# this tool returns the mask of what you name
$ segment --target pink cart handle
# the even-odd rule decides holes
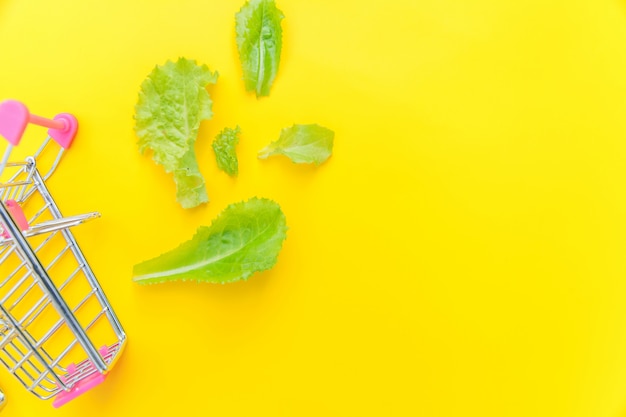
[[[26,128],[29,123],[49,128],[48,133],[59,145],[66,149],[69,148],[77,132],[78,127],[78,123],[76,119],[73,115],[66,113],[59,114],[52,119],[48,119],[30,113],[24,104],[15,100],[6,100],[0,104],[0,134],[12,145],[17,147],[23,135]]]

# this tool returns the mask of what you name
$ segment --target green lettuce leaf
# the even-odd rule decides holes
[[[268,96],[279,67],[282,44],[282,35],[281,20],[285,17],[272,0],[251,0],[246,2],[236,15],[236,40],[243,72],[244,84],[247,91],[255,91],[257,96]]]
[[[216,136],[212,144],[213,149],[215,153],[218,167],[219,168],[231,176],[236,176],[238,173],[238,161],[235,148],[239,141],[240,127],[238,126],[235,128],[226,128]]]
[[[331,130],[316,124],[302,125],[296,125],[283,129],[278,140],[273,142],[258,152],[258,157],[262,159],[275,155],[284,155],[288,157],[295,163],[313,163],[318,165],[324,162],[331,156],[334,139],[334,132]]]
[[[173,173],[177,191],[177,199],[184,208],[191,208],[208,201],[204,179],[198,168],[194,147],[201,121],[212,118],[212,101],[206,89],[208,84],[215,84],[219,73],[210,71],[206,65],[198,65],[195,61],[179,57],[177,62],[169,61],[162,66],[156,66],[142,84],[135,110],[135,131],[139,139],[138,144],[140,152],[152,151],[153,160],[164,167],[167,173]]]
[[[200,227],[191,240],[158,257],[136,265],[133,271],[133,280],[141,284],[166,282],[177,280],[195,280],[199,282],[226,283],[248,278],[252,273],[269,269],[274,266],[286,235],[287,227],[285,217],[280,207],[276,202],[266,199],[254,198],[247,201],[232,204],[219,214],[209,227]]]

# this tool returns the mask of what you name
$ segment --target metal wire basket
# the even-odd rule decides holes
[[[102,382],[120,355],[126,342],[126,335],[120,323],[70,229],[100,215],[96,212],[67,217],[63,216],[46,185],[46,181],[55,170],[64,152],[70,146],[79,125],[73,115],[61,114],[50,120],[31,114],[22,103],[15,101],[0,102],[0,134],[9,142],[0,166],[0,361],[27,389],[41,399],[54,399],[53,406],[58,407]],[[8,162],[13,146],[18,145],[28,123],[48,127],[48,135],[36,152],[22,161]],[[38,165],[40,158],[51,153],[54,158],[50,168],[43,174]]]

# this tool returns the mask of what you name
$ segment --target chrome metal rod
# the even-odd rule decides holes
[[[60,230],[64,236],[71,245],[71,249],[79,263],[85,266],[83,270],[86,278],[91,286],[98,289],[95,294],[100,303],[105,309],[106,314],[109,319],[118,339],[121,341],[125,340],[126,336],[125,332],[117,316],[110,307],[111,305],[103,291],[88,262],[82,252],[72,233],[66,227]],[[63,217],[47,188],[39,171],[35,169],[33,178],[44,199],[50,206],[51,211],[56,218],[61,218]],[[102,370],[96,366],[99,371],[103,372],[106,368]],[[98,358],[102,362],[99,354]]]
[[[50,295],[50,299],[52,304],[62,317],[64,317],[69,328],[94,365],[101,373],[105,373],[107,369],[107,365],[97,350],[91,342],[85,331],[81,326],[71,310],[64,301],[60,293],[28,242],[10,215],[3,202],[0,202],[0,217],[10,235],[13,237],[18,247],[18,251],[24,258],[31,268],[35,277],[39,278],[43,288]],[[18,327],[19,325],[13,317],[5,311],[5,313],[14,326]],[[45,363],[36,349],[29,343],[35,354]],[[42,178],[36,172],[38,179]]]

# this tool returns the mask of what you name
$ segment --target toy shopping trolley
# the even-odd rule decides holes
[[[65,150],[70,146],[78,127],[76,118],[69,114],[61,114],[49,119],[31,114],[22,103],[15,101],[0,102],[0,133],[9,143],[0,165],[0,361],[30,391],[42,400],[54,398],[53,405],[58,407],[102,382],[122,351],[126,340],[125,332],[71,232],[71,228],[99,216],[96,212],[64,218],[45,183],[56,168]],[[19,162],[8,162],[13,147],[18,145],[26,128],[29,123],[49,128],[47,137],[35,154]],[[39,166],[47,156],[51,166],[44,174]]]

